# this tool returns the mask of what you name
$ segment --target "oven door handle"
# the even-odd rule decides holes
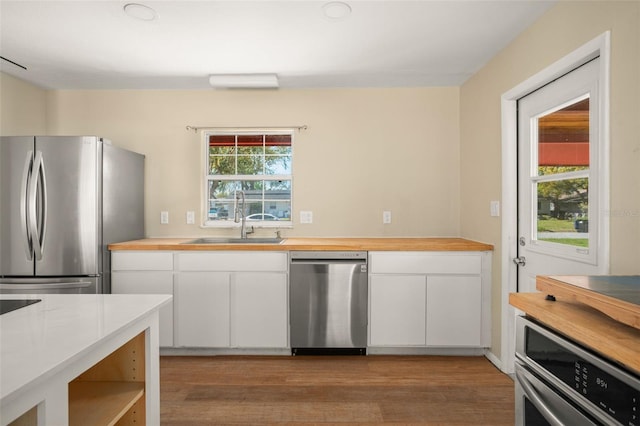
[[[563,426],[563,424],[551,411],[545,404],[538,392],[525,375],[523,371],[516,369],[515,374],[518,381],[524,390],[526,395],[544,418],[549,422],[551,426]]]

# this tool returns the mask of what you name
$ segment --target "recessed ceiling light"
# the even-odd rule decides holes
[[[155,10],[145,5],[136,3],[129,3],[123,6],[124,12],[129,16],[139,20],[148,21],[152,21],[157,18],[157,14]]]
[[[352,10],[350,6],[346,3],[338,1],[333,1],[335,2],[330,2],[323,5],[323,10],[326,17],[333,20],[339,20],[346,19],[350,15]]]

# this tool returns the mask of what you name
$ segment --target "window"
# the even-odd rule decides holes
[[[253,226],[276,227],[291,226],[292,198],[292,158],[293,130],[286,131],[216,132],[205,133],[206,165],[205,199],[206,213],[205,225],[227,227],[232,226],[239,201],[235,200],[239,190],[244,193],[245,207],[242,213]]]
[[[534,180],[537,185],[537,240],[545,241],[573,246],[589,248],[588,222],[590,162],[589,137],[589,95],[572,102],[560,109],[544,114],[537,118],[538,146],[538,175]]]

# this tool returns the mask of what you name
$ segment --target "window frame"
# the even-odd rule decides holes
[[[202,131],[202,173],[200,197],[201,201],[202,227],[227,229],[240,227],[242,223],[231,220],[209,220],[209,183],[213,180],[246,181],[270,181],[285,180],[290,182],[291,193],[289,198],[290,208],[289,218],[280,220],[255,220],[247,221],[248,226],[256,228],[293,228],[293,222],[294,148],[295,132],[293,128],[274,128],[228,129],[223,130],[211,129]],[[291,136],[290,160],[290,174],[268,174],[244,175],[237,174],[215,175],[209,174],[209,142],[210,136],[250,136],[283,135],[283,134]],[[262,214],[269,214],[264,208],[265,198],[263,193],[261,200],[263,204]],[[234,199],[233,207],[235,212],[237,200]],[[236,151],[234,155],[236,160],[240,154]],[[266,157],[263,150],[263,158]]]
[[[548,110],[542,111],[530,118],[531,144],[529,181],[531,188],[531,228],[530,232],[531,238],[529,249],[544,254],[552,254],[557,256],[590,264],[596,264],[597,260],[596,245],[598,229],[593,227],[584,235],[588,241],[587,248],[540,238],[538,227],[540,198],[538,188],[542,184],[579,179],[586,179],[588,183],[587,215],[597,219],[598,215],[598,186],[593,184],[593,177],[597,175],[598,162],[596,157],[599,151],[597,134],[598,126],[598,104],[593,105],[592,99],[597,100],[596,86],[591,87],[582,94],[571,99]],[[539,133],[541,119],[585,100],[589,100],[588,118],[589,122],[588,152],[588,164],[585,169],[548,174],[540,174],[540,147],[541,143]]]
[[[549,109],[543,109],[530,118],[530,140],[536,142],[530,144],[529,163],[529,185],[531,189],[530,211],[531,217],[529,234],[531,238],[527,250],[545,255],[553,256],[590,265],[598,265],[599,260],[598,247],[600,228],[599,213],[601,209],[600,186],[598,181],[601,162],[599,158],[601,154],[599,131],[601,126],[598,80],[600,75],[596,75],[597,79],[577,91],[576,95],[564,102]],[[539,175],[539,151],[538,128],[540,118],[548,115],[587,98],[590,100],[589,117],[589,167],[584,170],[556,174],[544,175]],[[543,183],[578,178],[586,178],[588,182],[588,207],[589,223],[593,222],[585,236],[589,242],[586,248],[539,239],[537,228],[538,206],[538,196],[537,185]]]

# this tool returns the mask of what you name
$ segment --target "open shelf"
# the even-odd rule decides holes
[[[144,396],[144,383],[132,382],[72,382],[69,386],[69,424],[81,426],[86,425],[115,425]]]
[[[145,336],[142,332],[69,383],[69,425],[115,425],[134,422],[144,424],[145,420]]]

